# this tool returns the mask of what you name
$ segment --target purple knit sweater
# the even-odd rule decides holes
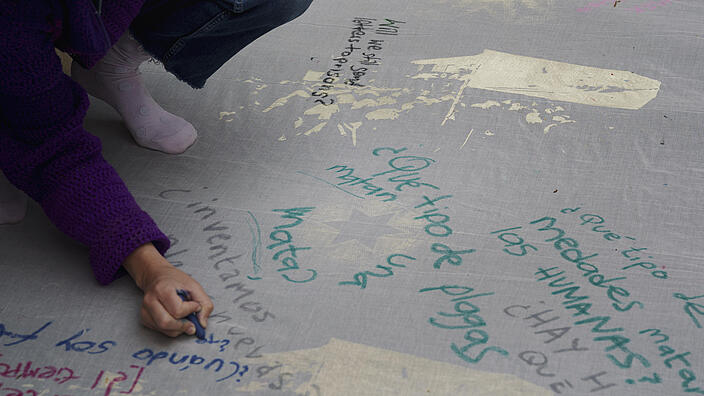
[[[127,255],[140,245],[151,241],[162,254],[169,248],[169,241],[149,216],[141,210],[117,173],[103,158],[99,139],[87,132],[82,125],[89,103],[86,92],[62,72],[61,63],[54,50],[55,46],[67,52],[85,67],[92,67],[105,53],[107,48],[122,35],[138,12],[144,0],[104,0],[102,14],[103,31],[90,0],[0,0],[0,167],[10,181],[40,204],[49,218],[60,230],[89,247],[91,266],[99,283],[107,284],[125,272],[120,267]],[[110,43],[105,46],[105,30]]]

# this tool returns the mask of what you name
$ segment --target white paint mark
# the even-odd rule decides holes
[[[369,120],[393,120],[399,118],[399,111],[395,109],[391,108],[387,108],[383,109],[379,109],[365,114],[365,118]]]
[[[468,76],[466,76],[465,81],[458,91],[448,112],[441,124],[441,125],[445,125],[448,119],[455,120],[455,108],[457,104],[461,99],[463,93],[469,84],[470,80]]]
[[[469,107],[477,108],[486,109],[496,106],[500,107],[501,105],[499,102],[491,100],[487,100],[486,102],[473,104]]]
[[[464,147],[468,141],[470,137],[473,132],[473,129],[471,129],[468,134],[464,142],[460,147],[459,149],[461,150]]]
[[[558,125],[568,123],[574,123],[577,121],[571,120],[570,121],[569,116],[553,116],[551,121],[555,121],[557,122],[551,124],[544,128],[544,133],[547,134],[551,128]]]
[[[357,147],[356,146],[357,142],[357,131],[360,126],[361,128],[362,122],[357,122],[345,123],[347,122],[343,123],[345,127],[349,129],[351,133],[353,142],[353,146]]]
[[[487,130],[483,133],[488,136],[492,136],[495,134],[492,131],[488,130]]]
[[[512,104],[511,105],[508,110],[511,111],[518,111],[526,109],[528,109],[528,106],[523,105],[517,102],[516,102]]]
[[[348,104],[355,103],[356,99],[354,95],[352,94],[340,94],[338,95],[337,96],[337,102],[341,104]]]
[[[552,119],[553,121],[557,121],[561,123],[570,123],[570,122],[574,123],[576,121],[572,120],[568,120],[569,116],[553,116]]]
[[[421,73],[414,76],[411,78],[416,79],[423,79],[427,81],[428,79],[432,79],[437,78],[439,77],[437,73]]]
[[[544,128],[544,134],[547,134],[551,128],[558,125],[558,123],[552,123],[554,124],[550,124]]]
[[[220,112],[219,115],[219,120],[223,120],[223,118],[227,116],[231,116],[236,114],[236,112]],[[224,121],[229,122],[233,120],[231,119],[229,119]]]
[[[485,49],[481,54],[471,56],[417,60],[412,62],[422,67],[431,66],[430,73],[420,73],[428,77],[449,75],[449,78],[464,81],[460,93],[465,87],[509,93],[596,106],[627,109],[639,109],[656,97],[660,87],[659,81],[626,71],[598,68],[511,54]]]
[[[376,100],[370,98],[364,99],[358,101],[354,101],[351,107],[352,110],[360,109],[366,107],[376,107],[384,105],[396,104],[397,100],[389,96],[385,96],[387,97],[382,97]]]
[[[310,71],[307,71],[303,78],[304,81],[321,81],[324,75],[324,72],[321,72],[309,70]]]
[[[308,92],[301,90],[297,90],[292,93],[282,98],[279,98],[268,107],[261,112],[265,112],[264,113],[268,112],[273,109],[285,105],[291,98],[296,97],[301,97],[306,98],[310,96]]]
[[[278,141],[285,141],[287,140],[286,136],[282,134],[282,136],[278,138]]]
[[[440,147],[436,148],[433,152],[435,153],[439,151],[440,151],[441,148]]]
[[[303,123],[303,119],[302,117],[298,117],[298,118],[294,123],[294,128],[296,129],[300,127]]]
[[[525,118],[528,123],[533,124],[538,123],[542,123],[543,121],[540,116],[540,113],[535,109],[533,109],[532,112],[528,113]]]
[[[339,105],[335,104],[327,106],[319,104],[305,111],[303,115],[318,115],[318,120],[330,120],[333,114],[339,112]]]
[[[346,133],[343,126],[339,124],[337,124],[337,127],[339,131],[342,136],[346,136]]]
[[[305,132],[304,135],[308,136],[309,135],[313,133],[317,133],[320,132],[327,123],[328,122],[323,122],[319,124]]]

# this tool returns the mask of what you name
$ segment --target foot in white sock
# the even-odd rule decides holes
[[[24,218],[27,207],[27,196],[16,188],[6,179],[4,175],[0,171],[0,225],[5,224],[19,223]]]
[[[72,63],[71,76],[78,83],[91,95],[105,101],[120,113],[135,141],[141,146],[171,154],[182,153],[195,142],[197,135],[195,128],[188,122],[182,118],[167,112],[155,102],[145,87],[138,69],[140,64],[150,57],[134,39],[126,32],[99,62],[91,70],[86,70],[75,62]]]

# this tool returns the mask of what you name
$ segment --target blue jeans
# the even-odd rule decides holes
[[[130,26],[131,33],[142,46],[171,73],[194,88],[202,88],[208,78],[233,56],[250,43],[271,30],[300,16],[308,7],[313,0],[146,0],[140,12]]]

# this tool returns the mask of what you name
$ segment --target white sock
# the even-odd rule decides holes
[[[120,113],[135,141],[141,146],[171,154],[182,153],[195,142],[197,135],[195,128],[188,122],[182,118],[167,112],[155,102],[145,87],[138,69],[141,63],[150,58],[140,45],[126,32],[99,62],[91,70],[86,70],[75,62],[72,63],[71,76],[78,83],[91,95],[105,101]]]
[[[20,222],[24,217],[26,212],[28,199],[24,193],[17,189],[6,179],[4,175],[0,171],[0,224],[10,224]]]

